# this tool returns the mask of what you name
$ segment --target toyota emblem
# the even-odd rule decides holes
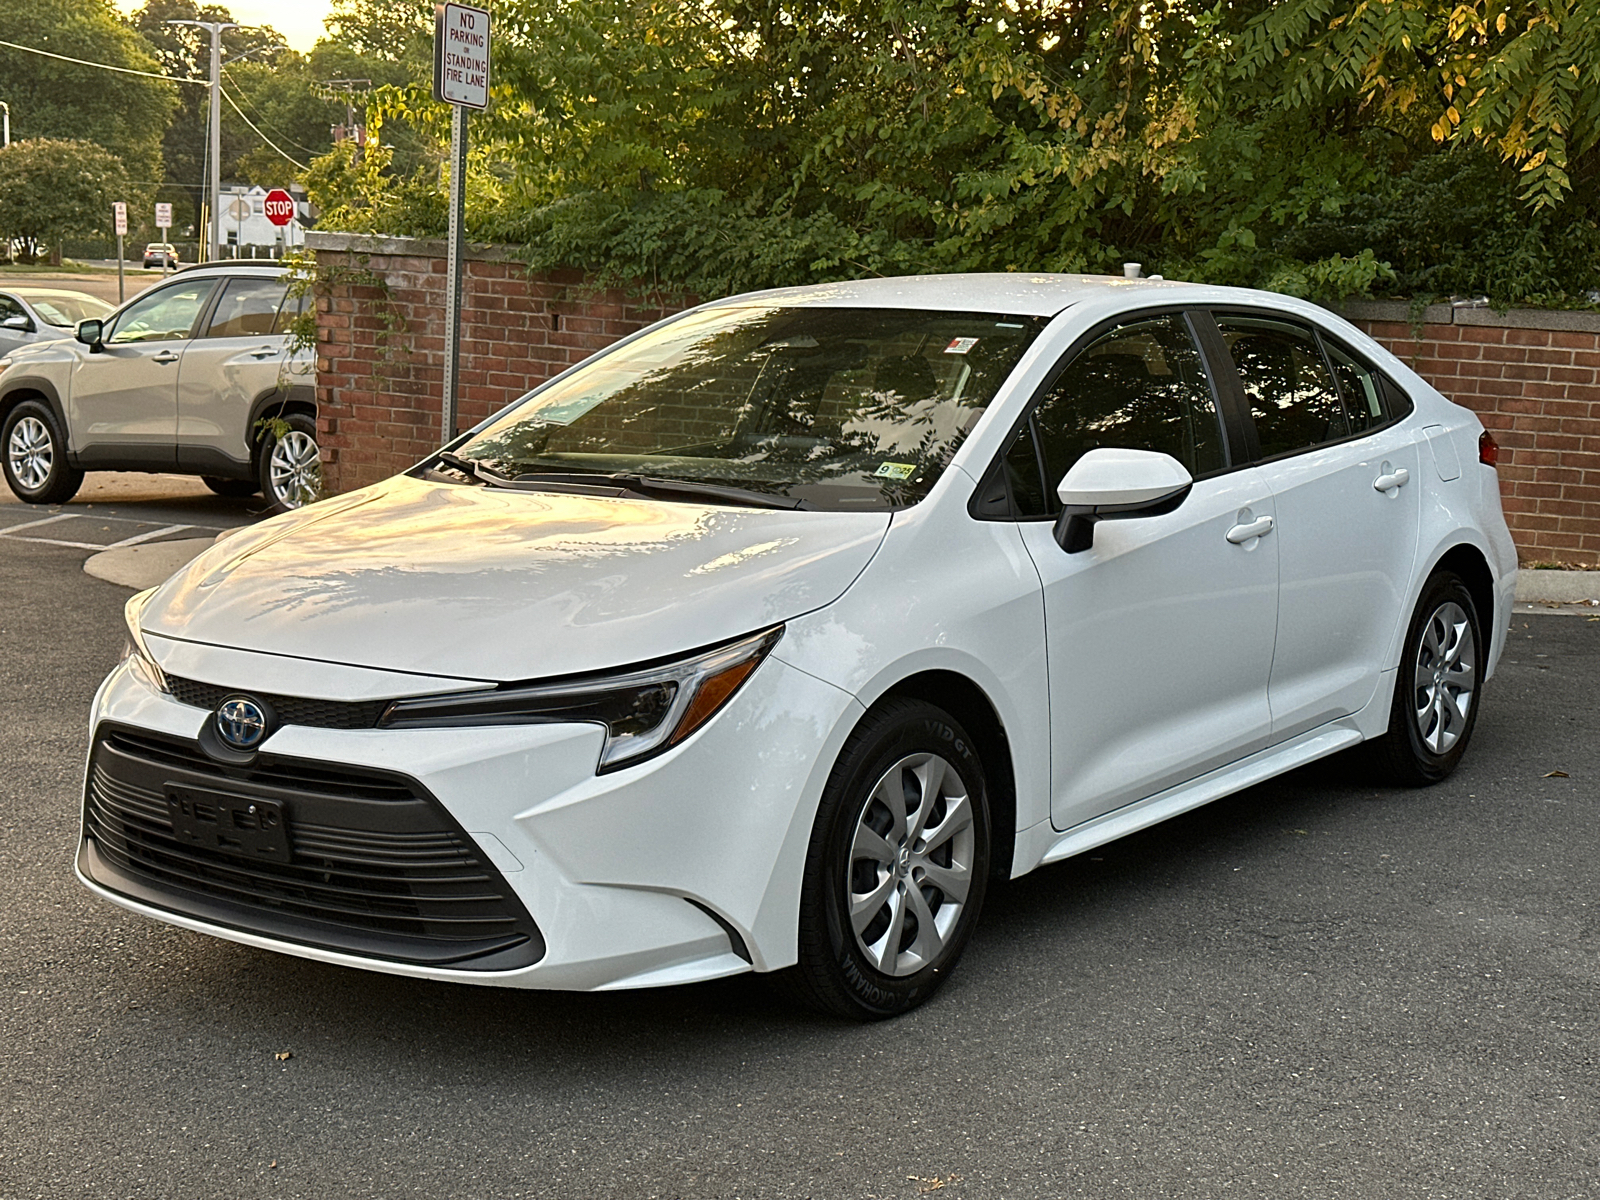
[[[267,716],[261,705],[250,697],[232,697],[225,700],[216,711],[214,719],[217,732],[228,746],[238,750],[253,750],[266,736],[268,723]]]

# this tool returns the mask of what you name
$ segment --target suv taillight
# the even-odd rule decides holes
[[[1498,443],[1486,429],[1479,437],[1479,457],[1480,463],[1493,467],[1497,466],[1500,450]]]

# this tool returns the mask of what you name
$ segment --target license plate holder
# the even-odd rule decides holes
[[[251,860],[289,863],[291,856],[285,805],[278,801],[236,795],[169,783],[165,790],[174,838],[184,845],[215,851]]]

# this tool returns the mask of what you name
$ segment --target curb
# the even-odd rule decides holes
[[[213,544],[216,539],[208,537],[149,543],[105,551],[90,556],[83,564],[84,573],[111,583],[136,590],[141,590],[160,584]]]
[[[1564,570],[1524,570],[1519,570],[1515,598],[1518,603],[1561,603],[1572,604],[1592,601],[1600,602],[1600,571]]]

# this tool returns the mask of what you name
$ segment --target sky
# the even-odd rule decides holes
[[[308,52],[325,31],[323,23],[330,7],[330,0],[219,0],[240,24],[270,25],[282,35],[291,47],[300,52]],[[143,0],[117,0],[117,6],[123,13],[130,13],[143,5]]]

